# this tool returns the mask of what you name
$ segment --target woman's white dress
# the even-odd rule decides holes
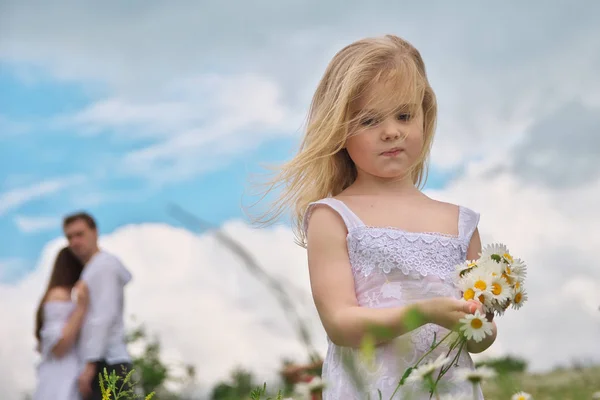
[[[44,322],[41,332],[41,359],[37,371],[37,386],[32,400],[81,400],[77,385],[77,380],[80,368],[75,345],[65,354],[59,358],[53,355],[51,350],[57,343],[61,337],[63,328],[77,305],[72,301],[49,301],[43,305]]]

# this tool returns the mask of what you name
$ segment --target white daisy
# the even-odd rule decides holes
[[[462,381],[468,381],[472,383],[479,383],[483,380],[493,378],[496,374],[494,369],[484,366],[482,366],[475,369],[467,368],[460,368],[456,370],[454,376],[455,380]]]
[[[411,373],[406,380],[406,382],[420,382],[425,380],[435,372],[436,370],[441,368],[451,361],[451,358],[447,357],[442,353],[437,359],[426,363],[412,370]]]
[[[497,276],[501,276],[505,269],[507,264],[497,262],[493,260],[488,258],[488,259],[481,260],[478,264],[478,271],[479,273],[494,277]]]
[[[480,342],[487,336],[493,334],[493,324],[488,321],[485,316],[477,309],[474,314],[468,314],[462,319],[460,321],[461,324],[460,329],[468,340],[472,339],[476,342]]]
[[[461,278],[470,271],[471,271],[478,266],[477,265],[476,261],[472,260],[466,260],[466,261],[462,263],[455,266],[457,279]]]
[[[497,315],[502,316],[506,310],[511,304],[511,300],[509,297],[509,299],[503,302],[504,303],[493,302],[493,308]]]
[[[296,384],[294,390],[296,396],[303,400],[310,400],[313,393],[321,391],[326,386],[324,382],[319,377],[315,377],[309,382],[301,382]]]
[[[485,271],[476,271],[472,274],[473,276],[473,288],[475,292],[475,298],[481,302],[482,304],[486,304],[486,300],[491,298],[491,291],[492,287],[491,283],[491,276],[486,274],[485,275]]]
[[[324,381],[319,377],[315,376],[309,383],[308,381],[308,386],[311,391],[312,392],[320,390],[323,390],[326,386]]]
[[[473,300],[475,297],[474,280],[470,273],[469,275],[465,276],[458,281],[457,285],[460,290],[463,294],[463,298],[468,301],[469,300]]]
[[[503,271],[501,275],[504,280],[512,287],[514,288],[514,287],[518,281],[513,274],[511,268],[507,265]]]
[[[488,245],[483,248],[481,255],[481,259],[493,259],[498,262],[502,260],[508,258],[505,256],[510,256],[508,249],[504,244],[498,243],[494,243]]]
[[[312,394],[309,388],[307,383],[303,382],[302,382],[295,384],[294,391],[294,395],[299,399],[306,400],[310,400],[312,396]]]
[[[526,265],[522,260],[517,258],[510,265],[510,267],[512,271],[512,277],[522,282],[526,277],[527,273],[527,269]]]
[[[519,288],[514,289],[513,293],[512,300],[511,299],[513,309],[517,310],[521,308],[523,304],[524,303],[528,300],[528,296],[526,291],[524,290],[522,286],[517,287]]]
[[[600,391],[598,391],[592,394],[592,399],[595,400],[600,400]]]
[[[485,304],[486,299],[490,298],[491,281],[490,276],[487,276],[479,271],[475,270],[463,278],[458,282],[458,286],[462,292],[464,300],[477,300],[483,304]]]
[[[515,393],[511,398],[511,400],[533,400],[532,396],[529,394],[525,392],[521,391],[522,392]]]
[[[510,286],[505,279],[500,276],[496,276],[491,278],[490,297],[499,304],[503,304],[507,300],[511,298],[513,294],[513,291]]]

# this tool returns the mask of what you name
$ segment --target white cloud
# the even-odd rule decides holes
[[[53,229],[59,226],[61,222],[60,218],[55,217],[41,216],[30,216],[18,215],[14,217],[14,222],[19,230],[24,233],[33,233]]]
[[[195,364],[200,383],[209,388],[217,379],[226,378],[234,366],[241,365],[255,370],[258,376],[271,382],[277,378],[275,372],[284,356],[304,360],[303,348],[290,327],[284,314],[268,290],[245,270],[239,259],[232,255],[210,235],[195,236],[187,231],[164,225],[127,226],[101,238],[101,246],[119,255],[134,274],[134,279],[127,291],[127,312],[146,324],[150,332],[158,334],[164,346],[164,358],[170,362],[189,362]],[[30,388],[34,383],[34,365],[33,312],[49,273],[53,257],[64,242],[62,238],[47,244],[41,255],[37,270],[15,286],[0,284],[0,307],[7,312],[4,319],[11,323],[0,325],[0,341],[11,346],[3,346],[0,361],[0,385],[3,389],[4,400],[18,399],[17,394]],[[282,281],[308,321],[314,340],[320,351],[324,351],[324,334],[312,305],[310,294],[305,252],[293,243],[291,232],[283,227],[256,231],[239,222],[231,222],[224,229],[251,249],[260,264]]]
[[[65,188],[78,184],[85,179],[81,176],[71,176],[59,178],[50,179],[40,182],[38,182],[29,186],[12,189],[0,194],[0,217],[9,211],[16,209],[26,203],[42,197],[54,194]]]
[[[593,319],[596,317],[600,311],[600,280],[595,281],[588,278],[590,277],[583,275],[578,275],[569,279],[562,287],[561,293],[565,296],[575,301],[585,308]]]
[[[125,170],[187,178],[194,176],[245,150],[245,145],[233,146],[243,137],[255,145],[278,134],[294,133],[327,62],[339,48],[358,38],[392,32],[407,38],[421,50],[441,106],[437,145],[432,153],[434,166],[453,169],[474,153],[508,148],[522,137],[531,123],[559,110],[564,104],[578,99],[592,106],[598,102],[596,72],[600,67],[600,29],[594,17],[600,3],[589,1],[545,7],[519,2],[505,2],[490,7],[475,3],[459,7],[443,2],[405,5],[383,0],[368,5],[354,1],[346,4],[306,2],[280,7],[269,1],[251,5],[235,3],[236,13],[227,12],[225,3],[211,6],[190,2],[145,4],[144,8],[130,8],[131,16],[115,3],[105,2],[101,10],[69,0],[34,9],[21,2],[6,3],[2,21],[4,42],[0,43],[0,58],[21,65],[39,65],[60,79],[76,80],[86,85],[106,84],[101,100],[71,117],[84,133],[114,130],[131,140],[131,136],[148,135],[160,137],[129,154]],[[229,100],[239,100],[240,107],[212,107],[221,95]],[[218,143],[227,143],[229,152],[221,150],[217,156],[207,149]],[[216,77],[224,83],[207,87],[206,77]],[[577,22],[565,21],[564,15],[579,15]],[[238,122],[235,130],[228,124]]]
[[[199,77],[176,84],[184,88],[188,95],[187,114],[194,117],[189,120],[178,120],[178,128],[165,138],[150,146],[131,152],[125,156],[123,169],[129,173],[136,173],[151,177],[154,185],[160,180],[171,181],[188,178],[232,160],[239,154],[252,150],[266,139],[296,132],[301,124],[300,118],[280,103],[280,92],[277,85],[263,77],[246,75],[225,77],[219,76]]]
[[[55,127],[74,129],[84,134],[104,134],[116,136],[121,140],[151,140],[150,144],[136,148],[126,154],[116,168],[121,175],[133,174],[151,179],[153,185],[189,178],[233,160],[236,155],[252,150],[266,139],[296,133],[301,125],[301,117],[282,104],[280,89],[277,84],[264,77],[248,74],[225,76],[210,74],[175,80],[162,89],[157,88],[154,97],[137,100],[130,98],[117,98],[102,100],[87,107],[76,114],[57,117],[54,122]]]
[[[600,312],[591,310],[600,306],[600,298],[597,289],[600,284],[600,272],[596,266],[595,250],[600,242],[600,231],[597,226],[600,214],[595,201],[600,195],[600,180],[588,182],[583,186],[558,191],[549,188],[523,185],[518,176],[502,173],[490,178],[486,171],[495,168],[495,162],[474,163],[464,177],[443,190],[429,192],[430,196],[444,200],[465,205],[481,213],[480,229],[483,243],[500,242],[505,243],[514,255],[525,260],[529,269],[526,285],[529,295],[529,301],[522,310],[509,312],[498,320],[499,330],[497,342],[490,350],[490,354],[505,352],[526,357],[533,369],[546,369],[558,364],[568,364],[575,359],[590,358],[600,363],[600,348],[595,344],[600,330]]]

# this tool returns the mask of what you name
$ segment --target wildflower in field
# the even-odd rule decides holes
[[[592,395],[592,400],[600,400],[600,391],[598,391],[594,393]]]
[[[325,382],[319,377],[314,377],[309,383],[308,381],[308,386],[311,391],[311,392],[324,390],[325,386]]]
[[[480,342],[487,336],[493,334],[493,324],[488,321],[485,315],[478,310],[476,310],[474,314],[468,314],[462,319],[460,321],[461,324],[460,329],[468,340],[472,339],[476,342]]]
[[[529,394],[525,392],[521,391],[522,392],[515,393],[511,398],[511,400],[533,400],[532,396]]]
[[[482,366],[475,369],[465,368],[460,368],[455,371],[455,379],[461,381],[468,381],[474,384],[479,383],[485,379],[493,378],[496,374],[494,369],[484,366]]]
[[[451,361],[451,359],[443,354],[441,354],[437,359],[426,363],[412,370],[409,376],[406,381],[409,382],[420,382],[425,381],[430,378],[435,371],[441,368]]]
[[[309,400],[313,398],[313,393],[320,393],[324,389],[326,385],[324,381],[319,377],[315,376],[308,382],[302,382],[297,384],[295,390],[298,396],[302,399]]]

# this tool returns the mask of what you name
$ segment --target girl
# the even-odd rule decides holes
[[[52,271],[48,286],[38,308],[36,315],[36,328],[35,333],[41,358],[37,373],[37,385],[33,400],[80,400],[77,382],[80,364],[74,345],[77,339],[87,309],[89,298],[87,287],[84,282],[79,280],[84,265],[73,254],[68,248],[63,248],[58,254]],[[74,288],[78,300],[74,303],[71,299],[71,292]]]
[[[307,248],[311,287],[315,304],[328,337],[328,350],[323,366],[324,400],[378,399],[380,389],[383,399],[395,398],[428,399],[430,394],[408,384],[396,389],[405,370],[416,363],[429,349],[435,337],[440,339],[468,313],[473,313],[477,307],[462,300],[453,280],[456,265],[468,259],[476,259],[481,247],[478,229],[479,214],[465,207],[432,200],[418,189],[426,177],[426,167],[433,138],[437,111],[435,95],[428,81],[423,61],[418,50],[400,37],[389,36],[360,40],[344,48],[333,58],[318,86],[311,105],[307,129],[300,151],[281,171],[272,185],[284,184],[282,195],[276,202],[271,220],[275,218],[290,204],[295,208],[295,232],[300,243]],[[367,362],[357,356],[360,343],[372,326],[384,327],[389,334],[378,338],[373,360]],[[455,366],[442,379],[439,392],[473,396],[472,384],[449,379]],[[494,333],[480,343],[468,342],[469,352],[482,352],[494,342],[497,331],[494,324]],[[354,359],[365,390],[360,391],[345,364],[350,357]],[[424,319],[415,326],[408,326],[402,322],[411,310],[418,310]],[[458,364],[462,367],[472,367],[473,363],[468,352],[463,352]],[[442,345],[423,361],[433,360],[449,350]],[[477,386],[474,396],[484,398]]]

